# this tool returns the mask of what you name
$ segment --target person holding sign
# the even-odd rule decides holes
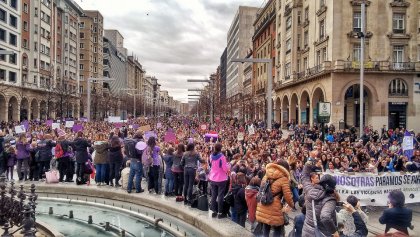
[[[17,159],[17,170],[18,176],[20,181],[24,180],[26,181],[28,177],[29,171],[29,165],[30,151],[32,150],[29,143],[28,142],[25,134],[20,134],[19,139],[16,145],[16,149],[17,151],[16,155]],[[23,172],[21,172],[22,170],[22,165],[23,167]],[[13,178],[13,173],[12,176]]]

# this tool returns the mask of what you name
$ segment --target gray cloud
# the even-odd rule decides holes
[[[195,88],[203,85],[199,83],[190,86],[185,82],[189,78],[203,78],[216,71],[222,53],[226,45],[226,36],[232,20],[237,10],[239,5],[260,6],[265,0],[167,0],[91,0],[77,1],[83,9],[97,9],[104,15],[104,29],[118,29],[124,37],[124,43],[130,54],[135,54],[146,69],[148,75],[156,76],[163,89],[169,91],[170,95],[177,99],[187,102],[187,88]]]

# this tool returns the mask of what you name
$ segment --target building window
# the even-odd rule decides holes
[[[408,89],[407,85],[404,80],[400,79],[394,79],[390,82],[389,87],[389,96],[408,96]]]
[[[6,22],[7,16],[6,11],[0,8],[0,20]]]
[[[361,19],[362,21],[361,16],[361,12],[353,12],[353,31],[356,32],[361,32],[361,26],[362,28]]]
[[[6,76],[6,71],[4,69],[0,69],[0,80],[5,80],[6,79],[5,74]]]
[[[11,82],[15,83],[16,81],[16,72],[13,72],[9,71],[9,82]]]
[[[325,35],[325,21],[324,19],[320,21],[319,24],[319,36],[320,40],[324,39]]]
[[[321,53],[319,49],[316,53],[316,65],[320,65],[321,63]]]
[[[9,22],[11,26],[14,26],[12,27],[17,28],[17,17],[13,16],[14,15],[9,14],[9,18],[10,22]]]
[[[405,31],[405,14],[399,13],[394,13],[393,16],[393,31],[394,33],[403,34]]]
[[[84,64],[80,64],[79,67],[80,70],[84,70]]]
[[[80,38],[82,39],[86,38],[84,36],[84,33],[82,32],[80,32]]]
[[[12,46],[17,46],[17,36],[11,33],[9,33],[9,44],[14,45]]]
[[[300,61],[298,58],[296,65],[296,71],[299,72],[300,72]]]
[[[10,6],[15,9],[17,10],[17,0],[10,0]]]
[[[361,58],[361,45],[359,44],[354,44],[353,47],[353,61],[355,61],[359,62]]]
[[[79,28],[83,29],[85,27],[85,23],[84,22],[80,22],[79,27]]]
[[[4,29],[0,28],[0,40],[2,41],[6,41],[6,31]]]
[[[305,49],[308,45],[309,36],[308,31],[305,31],[304,34],[304,47]]]
[[[328,59],[327,53],[327,49],[325,46],[322,50],[323,58],[323,62],[327,61]]]
[[[285,79],[289,79],[290,78],[291,70],[291,63],[289,62],[290,63],[286,63],[285,66]]]
[[[286,20],[286,31],[290,29],[292,26],[292,19],[290,15]]]
[[[84,59],[84,54],[80,54],[79,59],[82,60]]]
[[[83,94],[83,86],[79,86],[79,93]],[[84,76],[82,75],[79,76],[82,77]],[[83,78],[79,78],[81,79]]]
[[[37,17],[38,17],[38,8],[35,7],[34,12],[34,16]]]
[[[97,47],[94,47],[94,53],[97,53]]]
[[[309,7],[306,7],[305,9],[304,16],[304,20],[307,21],[309,20]]]
[[[289,38],[286,42],[286,54],[287,54],[291,52],[291,39]]]
[[[84,43],[80,43],[80,49],[84,49]]]
[[[393,49],[393,62],[398,63],[400,63],[404,61],[404,46],[400,45],[396,46],[394,46]]]
[[[97,17],[94,18],[94,23],[97,23],[98,21]]]
[[[37,76],[35,74],[33,78],[33,83],[36,84],[37,84]]]
[[[25,31],[28,31],[28,22],[24,21],[23,23],[23,27]]]
[[[38,68],[38,62],[36,58],[34,60],[34,68]]]
[[[96,43],[97,41],[97,37],[96,36],[93,38],[93,42]]]
[[[28,40],[27,39],[23,39],[22,46],[23,48],[28,49]]]
[[[23,66],[27,66],[28,60],[28,58],[27,57],[23,57],[22,60],[22,64]]]
[[[34,51],[37,51],[37,46],[38,46],[37,42],[34,42]]]
[[[306,56],[303,61],[303,68],[305,71],[308,67],[308,59]]]
[[[25,2],[23,5],[23,11],[26,13],[28,13],[28,6]]]

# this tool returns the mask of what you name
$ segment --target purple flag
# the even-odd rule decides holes
[[[146,142],[150,137],[154,137],[157,138],[156,132],[155,134],[153,131],[147,131],[144,135],[145,137]]]
[[[166,143],[167,142],[174,142],[176,141],[176,137],[175,133],[171,132],[168,131],[165,135],[164,139]]]
[[[48,126],[52,126],[53,120],[46,120],[45,124]]]
[[[115,128],[121,128],[122,127],[122,123],[114,123]]]
[[[73,125],[73,129],[72,127],[73,132],[83,131],[81,130],[83,130],[83,126],[79,124],[77,124]]]
[[[24,121],[20,124],[24,125],[26,131],[27,130],[29,129],[29,122],[26,120]]]
[[[133,129],[137,130],[139,127],[139,125],[137,124],[133,124]]]

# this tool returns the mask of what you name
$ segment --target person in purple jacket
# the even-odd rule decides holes
[[[13,173],[14,167],[16,163],[16,151],[14,147],[10,146],[7,150],[7,161],[6,165],[7,165],[6,173],[6,177],[9,178],[9,173],[10,175],[10,179],[8,180],[13,180]]]
[[[211,203],[212,217],[224,218],[227,216],[223,212],[223,201],[224,193],[226,186],[228,178],[229,165],[226,160],[226,158],[221,151],[222,151],[222,143],[217,143],[214,148],[214,151],[211,155],[211,169],[209,175],[209,179],[211,182]]]
[[[31,148],[29,142],[28,144],[26,136],[25,134],[21,134],[18,141],[16,145],[16,150],[17,150],[16,154],[17,160],[17,170],[18,176],[20,181],[25,180],[26,182],[29,171],[29,161]],[[22,167],[23,165],[23,169],[22,171]],[[23,175],[22,173],[23,170]]]

